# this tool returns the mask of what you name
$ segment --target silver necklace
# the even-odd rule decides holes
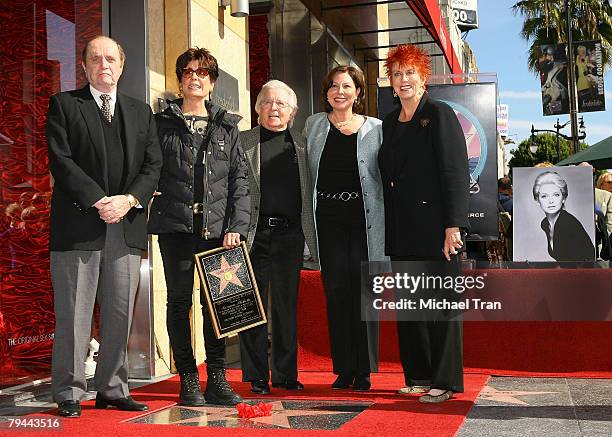
[[[353,113],[351,118],[345,121],[339,122],[337,120],[335,114],[332,113],[332,117],[335,119],[333,121],[336,128],[340,129],[345,126],[349,125],[357,116],[358,115]]]

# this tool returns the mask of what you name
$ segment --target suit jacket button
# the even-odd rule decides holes
[[[391,188],[395,187],[394,186],[394,181],[391,181],[390,184]]]

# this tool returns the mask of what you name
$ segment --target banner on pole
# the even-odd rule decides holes
[[[570,104],[568,86],[568,79],[566,49],[566,44],[552,44],[540,46],[540,52],[538,56],[538,68],[540,77],[542,100],[543,115],[548,115],[569,114]]]
[[[602,50],[601,41],[575,41],[573,45],[574,57],[573,61],[575,72],[578,107],[578,112],[584,112],[605,111],[605,97],[603,71]],[[568,73],[569,63],[567,57],[567,44],[541,45],[538,57],[538,68],[540,75],[542,98],[543,115],[549,115],[570,114],[570,94],[568,84]]]
[[[584,112],[605,111],[605,98],[601,41],[579,41],[574,43],[574,48],[576,79],[578,102],[578,112]]]

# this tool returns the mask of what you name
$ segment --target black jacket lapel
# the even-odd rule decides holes
[[[383,144],[381,148],[382,152],[381,163],[384,168],[384,173],[390,178],[394,178],[394,166],[391,140],[397,124],[401,107],[394,110],[385,118],[385,122],[383,126]]]
[[[410,140],[419,141],[419,138],[423,129],[427,129],[430,122],[430,120],[422,118],[425,114],[424,108],[427,103],[427,94],[424,94],[421,99],[410,122],[418,124],[416,128],[419,133],[415,138],[411,138]],[[404,171],[409,160],[414,159],[414,150],[406,150],[400,155],[404,159],[400,162],[395,163],[391,162],[391,169],[393,169],[394,178],[399,179]],[[395,120],[394,128],[397,123],[399,115],[399,110]],[[393,131],[390,131],[391,136],[389,138],[391,139],[393,135]],[[403,147],[410,147],[408,144],[401,146]],[[393,154],[390,156],[399,156]]]
[[[137,121],[137,116],[133,106],[126,97],[118,93],[117,96],[117,104],[120,105],[125,135],[126,144],[125,144],[127,180],[129,180],[132,173],[132,167],[134,160],[134,155],[136,147]]]
[[[106,150],[104,142],[104,136],[103,132],[97,104],[89,89],[89,85],[86,85],[81,91],[78,97],[78,101],[80,110],[88,130],[91,142],[99,159],[103,166],[103,173],[105,188],[105,190],[108,194],[108,185],[107,162]]]

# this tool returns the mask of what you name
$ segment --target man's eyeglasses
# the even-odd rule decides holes
[[[208,69],[201,67],[195,70],[194,70],[190,68],[185,68],[182,70],[182,74],[183,78],[190,78],[194,72],[199,78],[203,79],[209,75]]]
[[[289,107],[290,106],[288,102],[273,100],[267,99],[262,101],[261,106],[264,107],[272,107],[274,103],[280,109],[284,109]]]

